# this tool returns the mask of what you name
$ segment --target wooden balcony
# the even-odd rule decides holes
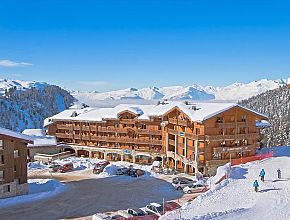
[[[251,139],[259,139],[260,137],[261,136],[257,133],[249,133],[247,134],[239,134],[235,135],[231,134],[232,135],[215,135],[211,136],[209,135],[205,135],[205,139],[211,141],[217,141],[230,140],[234,140]]]
[[[57,128],[59,129],[70,130],[74,127],[70,124],[57,124]]]
[[[227,160],[212,160],[206,161],[206,166],[220,166],[225,164],[229,162],[229,159],[225,159]]]
[[[199,136],[198,135],[186,132],[185,133],[185,137],[189,139],[196,140],[200,139],[199,138]]]
[[[111,133],[127,133],[127,129],[123,128],[119,128],[107,127],[98,127],[98,132]]]
[[[216,126],[218,128],[232,128],[241,127],[239,128],[243,127],[247,127],[247,123],[245,122],[236,122],[238,123],[233,122],[229,122],[219,123],[217,121]]]
[[[162,135],[162,131],[160,130],[145,129],[137,129],[135,130],[137,134],[141,134],[156,135]]]
[[[80,135],[78,134],[74,134],[74,139],[81,139]]]
[[[82,126],[82,131],[90,131],[90,127],[88,126]]]
[[[95,126],[90,126],[90,130],[93,131],[97,131],[97,127]]]
[[[189,126],[192,124],[186,120],[181,120],[173,119],[169,118],[168,120],[169,124],[171,124],[183,126]]]
[[[82,135],[81,139],[84,140],[90,140],[90,136],[88,135]]]
[[[135,119],[121,119],[120,122],[122,124],[134,124],[138,121]]]
[[[213,148],[213,152],[216,153],[226,153],[237,152],[241,152],[250,151],[256,148],[256,146],[254,145],[247,145],[243,146],[240,146],[236,147],[238,146],[226,147],[221,147]]]
[[[145,144],[158,145],[162,145],[162,140],[155,139],[143,138],[145,139],[141,138],[137,138],[139,139],[135,139],[135,143],[138,144]]]
[[[73,139],[71,138],[73,138],[73,134],[60,133],[56,133],[57,138]]]
[[[178,135],[179,132],[177,130],[169,129],[168,128],[168,132],[167,130],[168,134],[174,135]]]
[[[79,126],[75,125],[74,128],[74,130],[80,130],[82,128]]]

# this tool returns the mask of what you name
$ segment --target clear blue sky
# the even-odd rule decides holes
[[[75,0],[24,1],[2,0],[0,6],[0,77],[4,78],[45,81],[63,86],[69,89],[92,90],[104,91],[129,87],[139,88],[149,86],[189,85],[194,84],[222,86],[235,82],[247,82],[263,78],[275,79],[290,77],[290,4],[285,1],[270,1],[240,0],[233,1],[169,0],[165,1],[149,0],[134,0],[130,1],[122,0]]]

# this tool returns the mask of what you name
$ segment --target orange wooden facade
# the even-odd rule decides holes
[[[194,173],[198,170],[207,173],[211,173],[216,167],[225,163],[231,159],[255,155],[255,151],[260,145],[260,131],[256,127],[256,120],[261,120],[266,118],[258,114],[238,106],[236,106],[219,114],[209,118],[201,122],[193,121],[181,110],[177,107],[173,108],[161,116],[152,117],[148,120],[139,120],[138,116],[128,111],[121,112],[118,118],[106,118],[99,122],[93,121],[61,120],[54,120],[53,124],[49,126],[48,130],[50,135],[56,135],[58,142],[64,142],[76,146],[83,146],[101,148],[115,150],[119,154],[124,150],[139,152],[143,152],[161,157],[164,161],[163,165],[171,167],[181,171]],[[94,152],[91,156],[103,158],[104,156],[99,152]],[[111,157],[108,159],[114,159],[119,157]],[[126,158],[131,156],[124,154]]]

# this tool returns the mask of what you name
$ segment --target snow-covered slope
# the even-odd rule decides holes
[[[24,90],[30,88],[35,88],[40,89],[45,87],[49,85],[48,84],[44,82],[27,81],[19,80],[18,80],[0,79],[0,94],[4,94],[6,89],[15,88],[18,90]]]
[[[271,80],[264,79],[260,80],[247,83],[235,83],[225,87],[219,87],[209,86],[203,87],[198,85],[184,86],[180,86],[160,87],[162,88],[154,87],[143,88],[141,89],[131,88],[120,90],[100,93],[96,92],[72,92],[72,95],[81,102],[88,103],[92,103],[93,101],[106,100],[155,100],[159,99],[178,100],[220,100],[224,101],[233,100],[239,100],[248,98],[259,94],[264,92],[278,88],[278,87],[286,84],[286,80]]]
[[[290,164],[290,146],[288,147],[276,147],[274,151],[275,157],[262,161],[249,163],[233,167],[230,178],[224,181],[203,195],[200,196],[192,202],[185,204],[180,210],[169,213],[165,216],[161,217],[162,220],[169,219],[193,219],[204,220],[213,219],[217,220],[228,219],[249,219],[253,220],[268,219],[275,219],[284,220],[289,219],[290,213],[290,172],[289,168]],[[264,168],[266,172],[265,181],[264,183],[259,180],[259,173],[262,168]],[[257,194],[253,189],[253,182],[257,179],[260,186]],[[282,172],[282,179],[277,179],[277,169],[280,168]]]

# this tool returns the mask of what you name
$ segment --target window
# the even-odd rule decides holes
[[[4,147],[3,140],[0,140],[0,149],[4,149],[2,148]]]
[[[196,128],[196,134],[199,135],[200,133],[200,129],[198,128]]]
[[[3,188],[3,190],[6,194],[6,192],[10,192],[10,185],[5,185]]]
[[[1,155],[0,160],[0,164],[4,164],[4,155]]]
[[[3,180],[4,178],[4,171],[2,169],[0,172],[0,180]]]
[[[14,172],[18,171],[17,170],[17,168],[15,164],[14,166]]]
[[[244,114],[241,118],[242,123],[243,122],[246,122],[246,116]]]
[[[19,157],[19,151],[18,150],[14,150],[14,158]]]

